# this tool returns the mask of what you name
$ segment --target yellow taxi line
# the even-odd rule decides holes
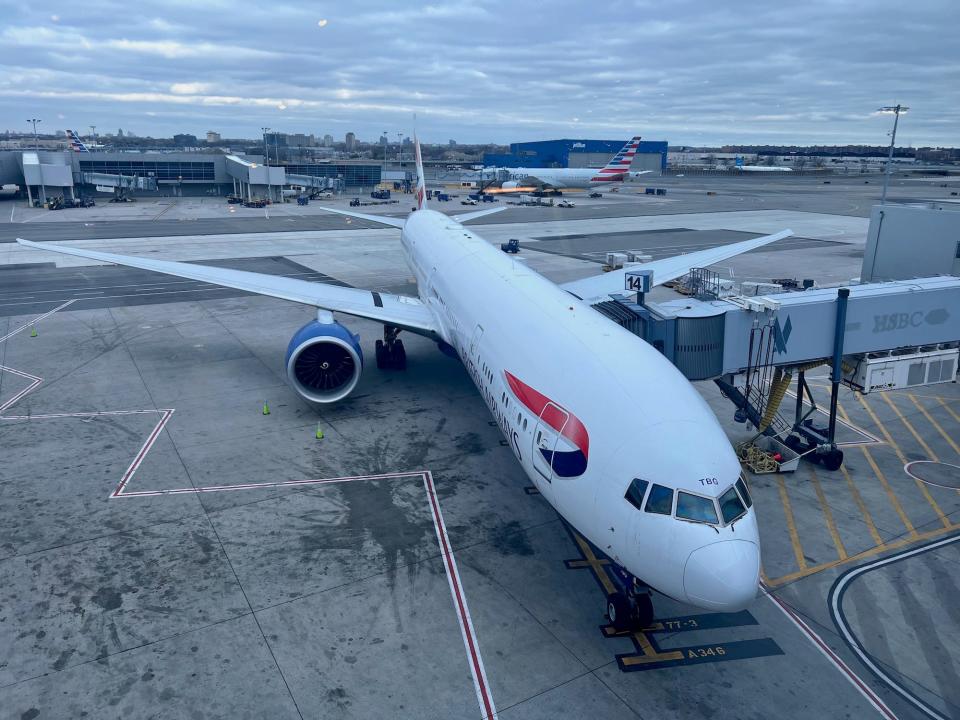
[[[918,400],[914,395],[908,393],[908,396],[918,409],[951,447],[955,453],[960,454],[960,448],[954,440],[930,414],[927,410]]]
[[[881,392],[880,394],[883,399],[893,410],[900,420],[907,428],[922,447],[928,458],[936,462],[940,462],[936,454],[918,433],[914,427],[890,398],[887,393]]]
[[[916,530],[900,504],[895,494],[889,484],[884,474],[881,472],[867,446],[861,446],[860,448],[886,493],[891,504],[911,536],[916,536]],[[838,410],[841,415],[846,418],[848,416],[843,406],[838,403]],[[889,435],[880,423],[878,419],[876,419],[878,425],[890,441]],[[875,419],[876,417],[868,407],[868,410]]]
[[[861,395],[857,393],[857,398],[870,415],[873,421],[877,424],[902,463],[906,465],[908,461],[904,454],[887,429],[884,423],[880,420]],[[949,522],[945,515],[928,490],[927,485],[917,478],[913,478],[916,486],[940,519],[944,526],[950,526]],[[871,455],[867,453],[868,459],[878,476],[882,476],[881,472],[874,461]],[[907,426],[912,430],[912,426],[908,423],[896,407],[891,405]],[[889,487],[884,476],[883,478],[885,487]],[[936,460],[936,456],[931,452],[931,459]],[[908,529],[914,531],[911,524]],[[864,452],[868,449],[864,447]]]
[[[785,514],[789,534],[794,553],[798,566],[802,569],[807,569],[807,564],[800,541],[791,505],[784,480],[781,474],[777,474],[777,479],[779,491]]]
[[[827,502],[817,474],[813,466],[811,466],[812,479],[815,490],[823,512],[826,523],[840,560],[846,559],[847,553],[841,539],[830,508]]]

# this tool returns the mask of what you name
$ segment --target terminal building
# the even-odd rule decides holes
[[[565,168],[603,167],[625,144],[628,139],[616,140],[563,139],[543,141],[512,143],[508,154],[484,154],[484,165],[490,167]],[[667,168],[668,141],[641,141],[631,169],[637,171],[644,170],[663,171]]]
[[[245,189],[243,196],[275,197],[285,188],[354,188],[373,187],[382,181],[382,165],[366,161],[343,161],[280,165],[271,164],[269,174],[257,173],[263,166],[263,155],[231,155],[197,152],[88,152],[25,150],[0,151],[0,186],[17,186],[28,199],[42,202],[57,196],[74,199],[122,192],[144,196],[192,196],[225,195],[238,192],[241,182]]]

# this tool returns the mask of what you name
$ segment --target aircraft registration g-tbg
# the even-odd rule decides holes
[[[18,240],[23,245],[192,279],[317,307],[317,318],[296,331],[286,351],[286,370],[294,391],[313,404],[345,399],[358,383],[364,362],[359,337],[333,318],[332,311],[383,323],[383,338],[375,341],[378,368],[405,368],[406,354],[398,335],[402,330],[425,336],[462,361],[528,477],[563,518],[617,563],[619,591],[608,597],[607,614],[617,628],[648,626],[652,620],[651,587],[672,598],[717,612],[743,609],[757,595],[760,557],[755,511],[736,456],[710,408],[686,378],[654,348],[590,307],[624,290],[624,270],[557,286],[460,224],[502,208],[449,216],[428,208],[418,143],[416,209],[405,220],[342,210],[329,211],[400,228],[402,250],[417,279],[419,297],[408,297],[234,270],[111,254],[59,245]],[[648,263],[656,285],[684,275],[692,267],[707,266],[791,235],[785,232]]]
[[[634,178],[647,174],[652,171],[631,171],[631,166],[639,148],[641,136],[634,136],[602,169],[580,168],[541,168],[535,169],[519,168],[509,169],[510,180],[504,181],[501,185],[501,189],[507,191],[527,191],[532,188],[537,190],[590,189],[601,189],[614,183],[623,182],[629,177]]]

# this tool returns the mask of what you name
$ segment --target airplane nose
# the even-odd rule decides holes
[[[684,590],[690,602],[699,606],[719,611],[738,611],[744,609],[754,598],[758,589],[760,564],[759,548],[756,543],[743,540],[730,540],[717,542],[700,548],[690,554],[684,569]]]

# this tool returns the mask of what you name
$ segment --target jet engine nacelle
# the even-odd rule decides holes
[[[295,391],[309,401],[317,403],[331,403],[343,399],[355,388],[362,371],[363,359],[358,336],[353,334],[345,327],[330,317],[330,322],[311,321],[299,329],[290,341],[286,354],[286,367],[289,380]]]
[[[521,186],[517,181],[504,181],[501,187],[505,189],[514,189]]]

